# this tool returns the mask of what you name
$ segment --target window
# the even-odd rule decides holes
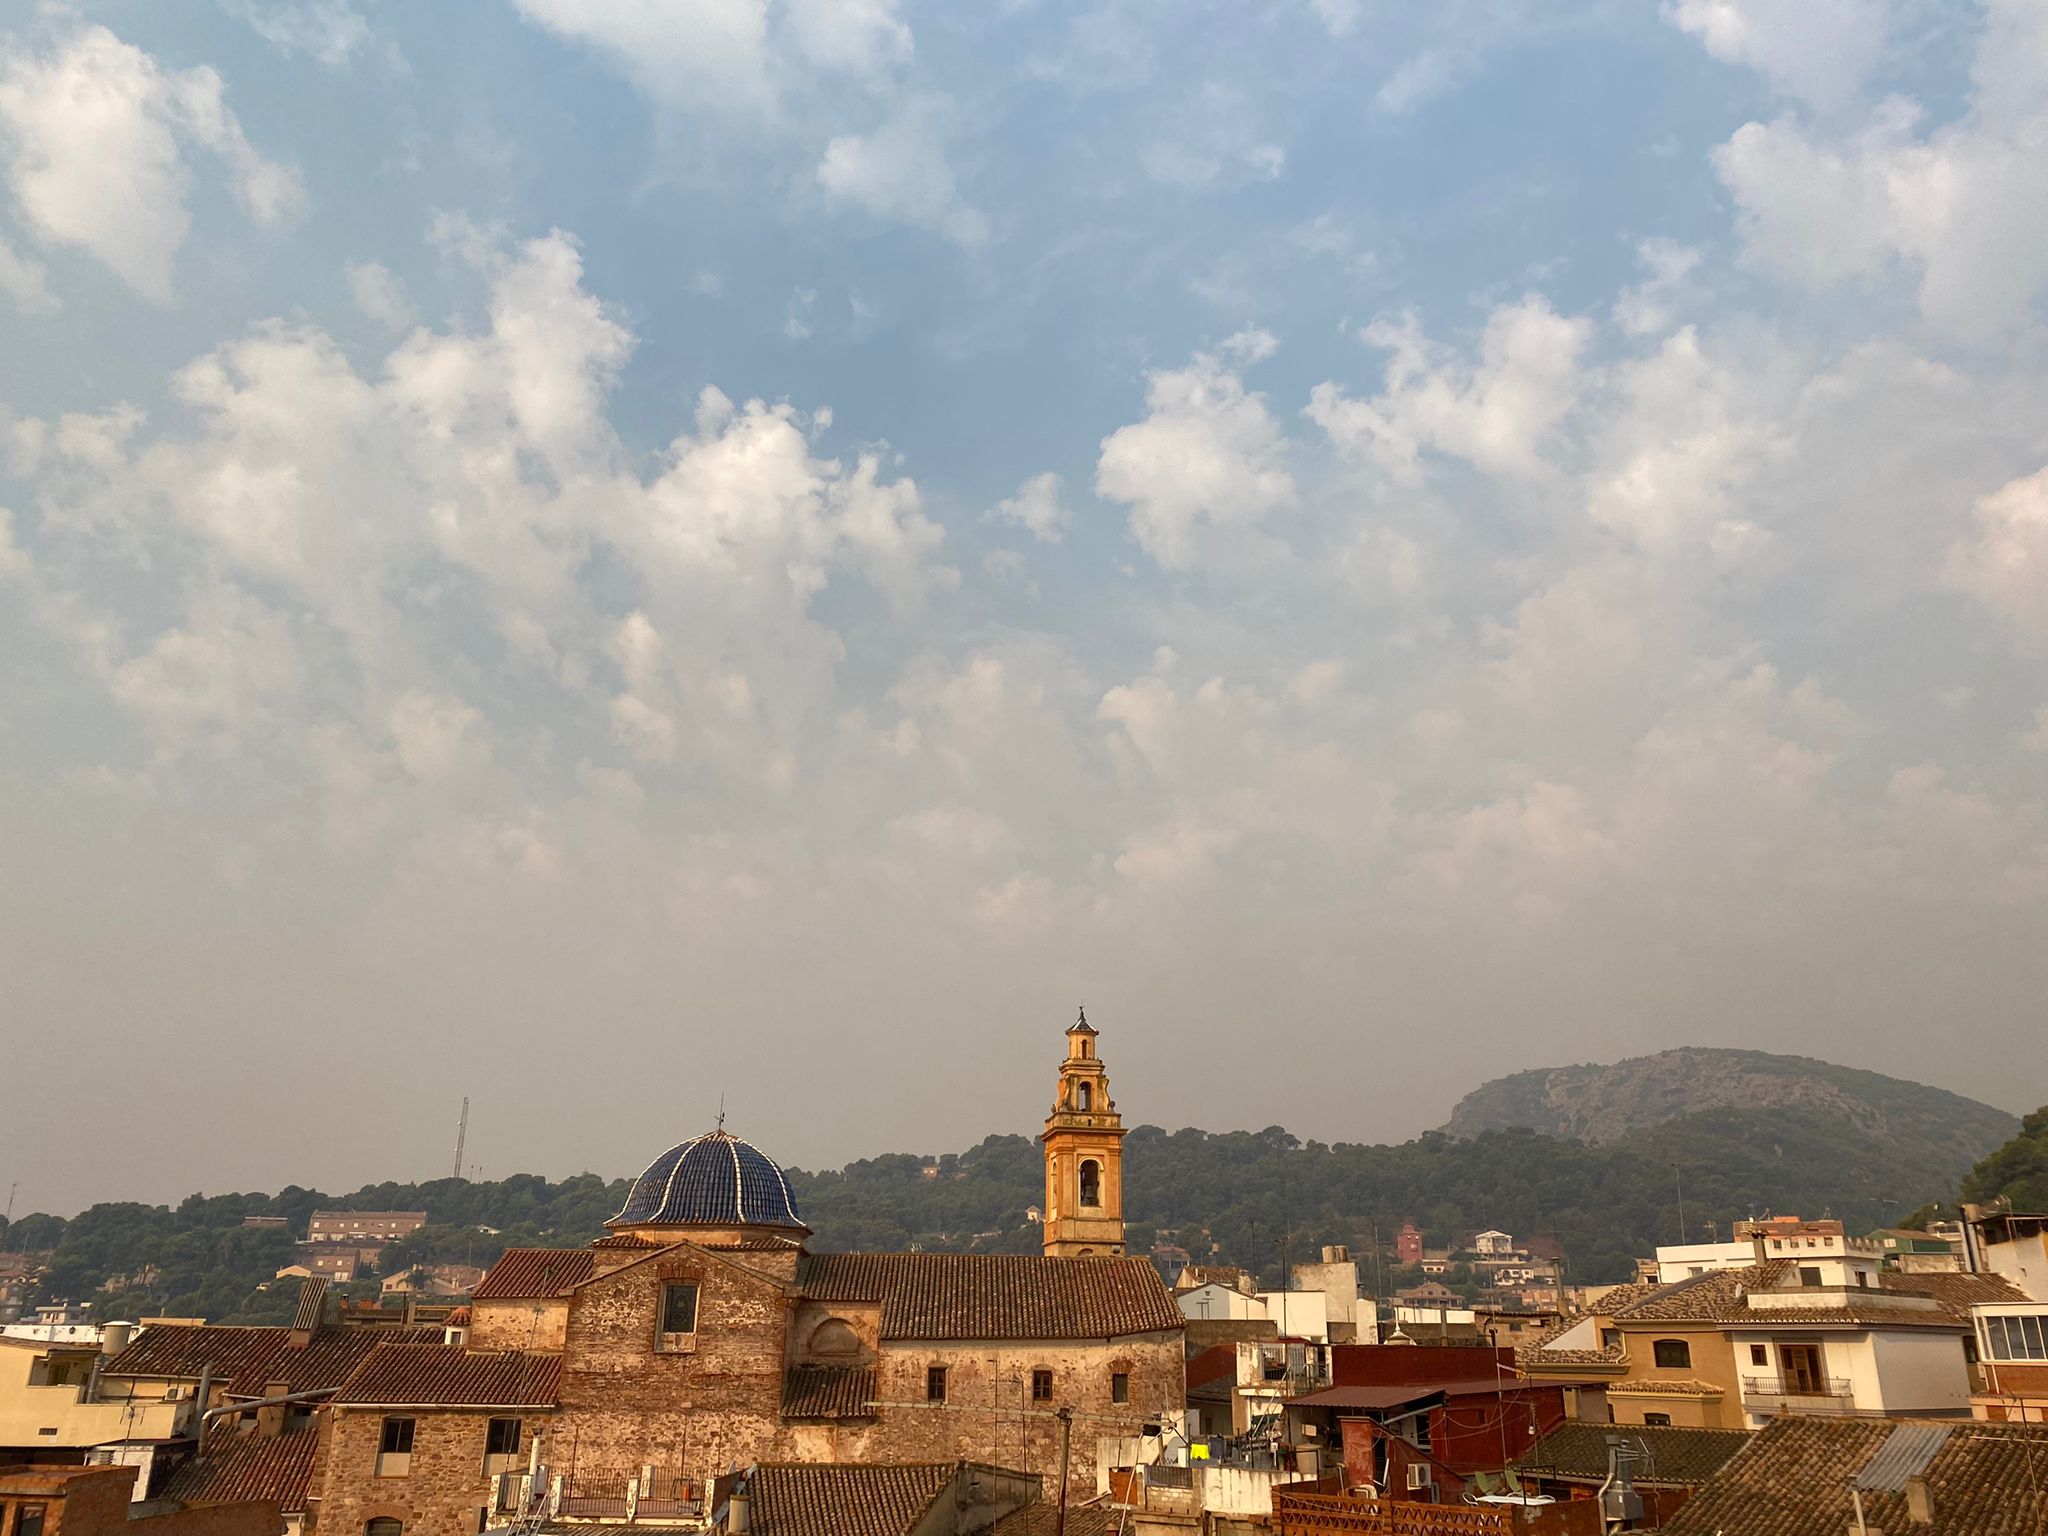
[[[1822,1273],[1818,1266],[1806,1266],[1802,1265],[1799,1269],[1800,1281],[1801,1286],[1817,1287],[1823,1284]]]
[[[402,1522],[395,1518],[383,1517],[369,1520],[364,1528],[365,1536],[402,1536],[403,1527]]]
[[[1053,1396],[1053,1372],[1049,1369],[1034,1369],[1031,1376],[1031,1397],[1034,1402],[1049,1402]]]
[[[505,1457],[516,1457],[520,1449],[522,1421],[516,1418],[491,1418],[487,1424],[486,1456],[490,1458]]]
[[[1100,1164],[1092,1160],[1084,1160],[1080,1166],[1080,1203],[1083,1208],[1099,1207],[1101,1203],[1101,1191]]]
[[[1688,1341],[1677,1339],[1658,1339],[1653,1343],[1653,1354],[1656,1367],[1663,1369],[1691,1369],[1690,1349]]]
[[[1602,1350],[1614,1348],[1620,1345],[1622,1341],[1621,1333],[1618,1329],[1610,1328],[1600,1330],[1600,1342]]]
[[[41,1503],[26,1503],[20,1505],[15,1525],[15,1536],[42,1536],[45,1523],[46,1506]]]
[[[927,1372],[927,1402],[942,1403],[946,1400],[947,1376],[947,1368],[942,1366],[929,1366]]]
[[[1125,1372],[1114,1372],[1111,1376],[1111,1401],[1116,1404],[1124,1404],[1129,1402],[1129,1375]]]
[[[1989,1356],[1993,1359],[2018,1361],[2048,1359],[2048,1318],[2040,1315],[1993,1315],[1983,1318]]]
[[[409,1475],[411,1454],[413,1449],[416,1423],[415,1419],[393,1417],[382,1420],[379,1450],[374,1470],[377,1477],[399,1477]]]
[[[666,1283],[662,1289],[660,1331],[664,1335],[692,1335],[696,1330],[698,1299],[698,1287],[694,1282]]]
[[[1752,1344],[1749,1348],[1750,1361],[1752,1365],[1761,1366],[1768,1365],[1768,1355],[1767,1346],[1760,1344]]]
[[[1643,1422],[1646,1427],[1667,1427],[1671,1425],[1671,1418],[1669,1414],[1658,1412],[1645,1412]]]
[[[1092,1090],[1090,1084],[1083,1082],[1077,1085],[1076,1108],[1081,1112],[1087,1112],[1091,1110],[1092,1104]]]

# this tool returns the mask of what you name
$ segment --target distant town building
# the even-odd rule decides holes
[[[428,1212],[316,1211],[310,1216],[307,1237],[309,1242],[326,1242],[364,1244],[398,1241],[428,1224]]]

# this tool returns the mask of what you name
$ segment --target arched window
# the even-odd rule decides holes
[[[364,1529],[365,1536],[402,1536],[402,1522],[396,1518],[380,1517],[369,1520]]]
[[[1088,1112],[1092,1106],[1092,1086],[1085,1081],[1077,1085],[1076,1102],[1077,1111]]]
[[[834,1356],[850,1356],[860,1354],[860,1341],[854,1329],[842,1319],[828,1317],[812,1334],[810,1344],[813,1355]]]
[[[1092,1160],[1084,1160],[1080,1166],[1080,1203],[1083,1208],[1094,1208],[1101,1206],[1101,1189],[1100,1164]]]

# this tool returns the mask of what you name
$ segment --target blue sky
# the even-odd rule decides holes
[[[485,1171],[627,1170],[716,1112],[792,1163],[950,1146],[1036,1123],[1063,1019],[1087,998],[1131,1118],[1367,1140],[1410,1136],[1498,1071],[1702,1043],[1794,1050],[1934,1081],[2018,1109],[2048,1096],[2035,1038],[2048,963],[2048,393],[2040,297],[2048,278],[2048,5],[2039,0],[1664,0],[1664,4],[1247,0],[493,0],[458,8],[331,0],[16,5],[0,29],[0,852],[8,1038],[118,1062],[109,1112],[302,1083],[303,1145],[252,1148],[235,1116],[138,1169],[124,1148],[68,1150],[56,1098],[0,1127],[0,1157],[35,1204],[431,1172],[464,1092]]]

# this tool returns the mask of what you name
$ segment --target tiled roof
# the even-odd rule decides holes
[[[1649,1378],[1607,1383],[1605,1390],[1610,1395],[1635,1395],[1718,1397],[1725,1395],[1725,1388],[1696,1378]]]
[[[810,1366],[796,1366],[785,1375],[781,1411],[784,1418],[838,1418],[873,1417],[875,1411],[870,1405],[878,1396],[875,1370],[865,1366]]]
[[[292,1327],[296,1330],[310,1331],[318,1328],[324,1320],[329,1282],[323,1277],[309,1276],[302,1280]]]
[[[592,1276],[595,1269],[594,1255],[588,1249],[510,1248],[498,1259],[472,1293],[472,1300],[547,1298],[563,1295]]]
[[[1749,1430],[1615,1425],[1571,1420],[1558,1426],[1517,1459],[1515,1465],[1525,1473],[1545,1474],[1577,1481],[1602,1482],[1609,1472],[1608,1440],[1619,1436],[1644,1455],[1634,1465],[1633,1477],[1637,1483],[1679,1486],[1699,1486],[1750,1440]]]
[[[333,1399],[337,1405],[505,1407],[554,1407],[558,1402],[561,1356],[516,1353],[482,1353],[439,1345],[387,1345],[373,1351]]]
[[[1070,1504],[1065,1513],[1065,1536],[1116,1536],[1126,1528],[1122,1512],[1102,1497],[1078,1505]],[[1059,1529],[1060,1512],[1056,1500],[1039,1500],[998,1520],[990,1531],[990,1536],[1054,1536]]]
[[[169,1477],[161,1496],[190,1504],[218,1504],[260,1499],[273,1501],[286,1513],[304,1511],[318,1442],[318,1428],[310,1427],[269,1438],[255,1433],[225,1433],[210,1439],[203,1453],[187,1461]]]
[[[1853,1324],[1868,1326],[1953,1328],[1967,1325],[1972,1301],[2026,1299],[1997,1277],[1978,1275],[1882,1275],[1876,1287],[1838,1289],[1839,1302],[1825,1306],[1800,1305],[1794,1298],[1813,1293],[1788,1282],[1797,1269],[1790,1260],[1771,1260],[1762,1265],[1708,1273],[1656,1289],[1651,1295],[1617,1308],[1611,1315],[1619,1323],[1650,1321],[1812,1325]],[[1787,1305],[1771,1305],[1773,1292],[1785,1292]],[[1930,1300],[1938,1304],[1935,1310],[1922,1304]]]
[[[1939,1303],[1959,1321],[1969,1322],[1971,1306],[1987,1303],[2026,1302],[2030,1297],[2001,1276],[1985,1273],[1959,1273],[1887,1274],[1882,1277],[1884,1291],[1927,1297]]]
[[[612,1227],[651,1225],[711,1226],[760,1225],[795,1228],[803,1225],[788,1181],[778,1165],[750,1143],[718,1128],[671,1148],[650,1164],[635,1183],[619,1213],[606,1224]]]
[[[2048,1426],[1967,1421],[1906,1421],[1788,1416],[1767,1423],[1663,1528],[1667,1536],[1837,1536],[1857,1524],[1847,1480],[1859,1480],[1865,1528],[1927,1536],[2031,1536],[2048,1527],[2048,1490],[2038,1470],[2048,1463]],[[1905,1468],[1920,1464],[1932,1499],[1932,1521],[1926,1525],[1911,1521],[1904,1492]]]
[[[649,1249],[670,1246],[659,1239],[631,1233],[616,1233],[592,1242],[589,1246],[593,1249]]]
[[[1067,1259],[1030,1255],[923,1253],[873,1254],[808,1254],[798,1266],[797,1284],[806,1296],[823,1301],[880,1301],[880,1333],[884,1340],[1101,1338],[1184,1329],[1186,1321],[1149,1260],[1135,1257]]]
[[[258,1395],[272,1382],[284,1381],[293,1393],[337,1388],[379,1344],[437,1344],[443,1335],[439,1328],[321,1327],[303,1348],[291,1344],[291,1330],[283,1327],[151,1324],[105,1366],[106,1375],[195,1381],[210,1367],[216,1382],[241,1396]]]
[[[957,1463],[899,1465],[765,1464],[752,1469],[747,1479],[751,1500],[751,1527],[756,1536],[909,1536],[955,1476]]]

